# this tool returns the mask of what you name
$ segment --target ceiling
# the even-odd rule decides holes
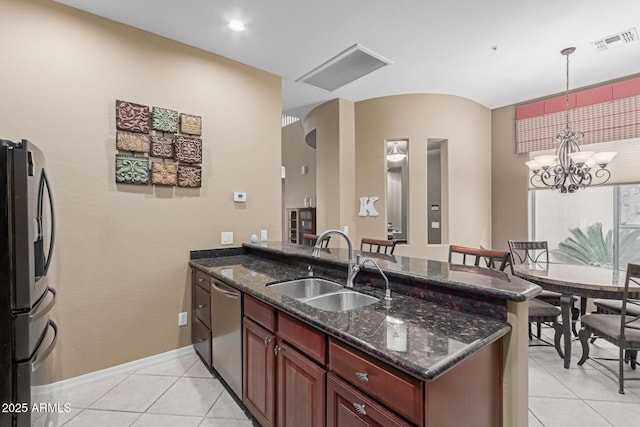
[[[471,99],[491,109],[561,92],[565,89],[565,58],[558,52],[565,47],[574,46],[578,49],[571,57],[571,89],[640,73],[640,41],[598,51],[590,43],[634,27],[640,32],[640,0],[617,0],[606,2],[599,0],[461,0],[448,2],[431,0],[165,0],[54,0],[64,4],[199,48],[269,72],[282,77],[283,113],[303,118],[313,107],[331,99],[340,98],[355,101],[396,94],[419,93],[451,94]],[[391,64],[331,92],[318,89],[295,81],[355,43],[390,60]],[[242,20],[247,28],[243,33],[232,32],[226,24],[233,19]]]

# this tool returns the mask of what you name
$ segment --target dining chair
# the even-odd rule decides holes
[[[549,258],[548,241],[526,241],[508,240],[508,244],[512,259],[512,264],[514,265],[527,263],[548,264]],[[556,306],[560,306],[561,294],[556,292],[544,290],[535,297],[538,299]],[[580,311],[574,305],[578,298],[573,297],[571,310],[572,314],[572,321],[571,328],[574,336],[578,336],[576,328],[576,322],[580,315]],[[539,339],[541,335],[541,325],[537,324],[537,338]]]
[[[319,236],[315,234],[309,234],[305,233],[302,237],[302,243],[303,245],[314,246],[316,243]],[[321,247],[323,248],[327,248],[331,236],[327,236],[322,242]]]
[[[450,245],[449,250],[448,263],[453,264],[455,260],[459,260],[464,264],[471,264],[477,267],[486,268],[493,270],[498,270],[504,272],[508,266],[510,271],[513,275],[512,255],[508,252],[486,249],[483,248],[479,249],[454,245]],[[560,345],[562,334],[562,325],[557,322],[557,318],[561,313],[561,309],[556,306],[534,298],[529,301],[528,321],[529,319],[529,339],[532,340],[531,325],[533,323],[539,324],[545,323],[550,324],[554,330],[554,344],[550,343],[541,338],[540,332],[538,332],[538,340],[545,344],[554,346],[560,357],[565,357]],[[530,344],[530,346],[537,346],[540,344]]]
[[[619,393],[624,395],[624,360],[632,361],[631,368],[635,370],[637,353],[640,348],[640,315],[629,314],[633,311],[640,309],[640,300],[635,300],[628,298],[630,281],[640,286],[640,265],[628,263],[620,314],[604,314],[598,313],[585,315],[581,319],[581,328],[579,335],[582,346],[582,356],[577,365],[583,365],[589,358],[589,339],[593,333],[600,337],[619,347],[618,359],[590,358],[599,363],[598,360],[618,360],[618,369],[617,373],[606,365],[601,364],[611,371],[618,378],[619,386]],[[627,380],[640,380],[639,378],[627,378]]]
[[[393,240],[382,240],[362,237],[360,244],[360,251],[372,252],[373,253],[382,253],[392,255],[394,251],[397,242]],[[364,249],[366,245],[368,245],[368,249]]]

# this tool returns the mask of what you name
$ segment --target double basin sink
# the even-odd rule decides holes
[[[345,288],[339,284],[325,279],[312,277],[288,281],[267,285],[271,290],[298,300],[306,304],[315,308],[327,311],[336,312],[346,311],[370,305],[379,302],[378,298]]]

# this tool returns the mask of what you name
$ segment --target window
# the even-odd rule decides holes
[[[589,264],[604,267],[624,270],[629,262],[640,263],[640,184],[611,186],[586,188],[572,194],[561,194],[557,191],[547,190],[531,191],[531,205],[532,209],[531,236],[533,240],[548,240],[551,261],[578,264]]]

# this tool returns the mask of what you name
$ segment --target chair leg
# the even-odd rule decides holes
[[[621,394],[625,394],[624,391],[624,375],[623,371],[624,363],[624,355],[625,349],[621,346],[620,345],[619,352],[619,393]]]
[[[582,358],[578,361],[578,365],[583,365],[589,357],[589,339],[592,333],[586,329],[581,329],[579,332],[579,336],[582,347]]]
[[[553,322],[554,336],[554,346],[557,352],[562,359],[564,359],[564,353],[561,347],[561,340],[563,333],[563,328],[561,324],[560,324],[556,321]]]
[[[539,341],[541,338],[541,323],[543,322],[537,322],[537,337]]]
[[[533,338],[532,333],[531,322],[529,322],[528,327],[528,332],[529,340],[531,341]]]

